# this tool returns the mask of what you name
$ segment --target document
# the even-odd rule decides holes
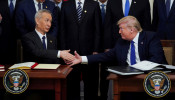
[[[56,69],[61,65],[59,64],[39,64],[32,69]]]
[[[15,64],[8,68],[11,69],[17,68],[22,69],[31,69],[33,65],[38,64],[34,62],[23,62],[25,63],[21,63]]]
[[[170,72],[173,70],[175,70],[175,66],[171,65],[160,64],[148,61],[142,61],[138,63],[130,66],[112,66],[108,67],[107,71],[115,73],[121,75],[131,75],[140,74],[147,73],[151,71],[158,70],[165,72],[165,73]]]

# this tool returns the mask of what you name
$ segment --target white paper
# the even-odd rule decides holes
[[[24,67],[21,69],[25,68],[23,69],[27,68],[30,69],[33,64],[34,66],[35,62],[23,62],[25,63],[20,63],[12,65],[9,69],[19,68]]]
[[[130,66],[132,67],[143,71],[147,71],[153,69],[153,68],[158,66],[162,64],[160,64],[148,61],[142,61],[136,64]]]
[[[175,66],[171,65],[162,65],[164,66],[168,69],[175,69]]]
[[[61,65],[59,64],[39,64],[35,67],[33,68],[35,69],[56,69]]]

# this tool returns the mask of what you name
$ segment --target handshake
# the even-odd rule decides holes
[[[74,50],[74,55],[73,55],[69,53],[71,51],[69,50],[62,50],[64,51],[60,51],[60,56],[64,61],[65,63],[70,65],[71,66],[76,65],[74,64],[78,64],[82,62],[82,59],[80,55],[75,51]]]

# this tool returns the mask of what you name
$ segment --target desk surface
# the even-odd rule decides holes
[[[59,69],[51,69],[47,70],[43,69],[26,69],[23,71],[27,72],[28,76],[31,78],[44,78],[44,79],[48,78],[49,80],[49,78],[54,79],[65,79],[68,74],[69,74],[72,69],[72,68],[67,65],[62,65],[57,68]],[[5,73],[8,69],[10,65],[6,65],[5,67],[5,71],[0,72],[0,77],[3,77]]]

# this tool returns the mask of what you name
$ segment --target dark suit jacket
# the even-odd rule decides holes
[[[156,37],[155,33],[151,32],[144,32],[144,31],[140,33],[138,43],[138,49],[140,60],[141,61],[146,60],[154,62],[163,64],[167,64],[167,62],[165,58],[163,48],[162,48],[160,40]],[[122,66],[123,65],[128,65],[126,61],[127,61],[127,57],[128,51],[130,45],[130,41],[127,41],[120,38],[117,42],[114,48],[109,51],[105,53],[95,55],[87,56],[88,60],[88,64],[90,64],[96,62],[103,62],[116,61],[118,65]]]
[[[108,0],[107,6],[106,17],[105,23],[104,36],[104,48],[107,49],[113,48],[115,44],[116,39],[117,39],[121,36],[118,34],[119,30],[117,25],[116,25],[119,20],[124,16],[122,5],[122,0]],[[132,0],[132,2],[130,8],[129,15],[133,16],[137,18],[141,25],[144,30],[150,30],[151,22],[150,9],[149,0]]]
[[[22,37],[23,34],[24,35],[29,32],[33,31],[35,28],[35,21],[34,17],[36,12],[35,6],[33,0],[24,0],[19,4],[19,8],[18,6],[17,9],[16,14],[17,12],[16,19],[16,25],[17,29]],[[45,9],[50,10],[50,11],[52,14],[52,26],[49,32],[47,33],[52,35],[55,36],[57,35],[57,28],[56,21],[54,13],[54,9],[55,7],[54,3],[48,0],[45,0],[44,4],[43,2],[43,9]]]
[[[101,34],[100,29],[101,21],[100,8],[98,2],[96,2],[92,0],[85,0],[83,9],[80,22],[78,22],[75,0],[71,0],[63,2],[63,5],[61,11],[61,24],[60,41],[61,49],[70,49],[71,51],[75,51],[75,50],[82,55],[92,54],[92,52],[97,52],[99,51],[100,37]]]
[[[22,42],[24,53],[24,61],[30,62],[33,61],[31,62],[46,63],[59,63],[59,59],[57,59],[57,52],[58,54],[57,46],[57,42],[56,38],[52,36],[47,34],[47,50],[44,50],[43,47],[41,40],[36,32],[37,31],[32,31],[34,32],[31,32],[27,34],[22,37]]]
[[[154,6],[153,21],[153,30],[157,32],[158,37],[163,40],[164,39],[174,40],[175,38],[175,1],[172,5],[171,9],[169,13],[169,16],[166,15],[166,11],[165,0],[154,0]]]
[[[1,31],[0,40],[0,48],[1,46],[0,53],[1,57],[0,59],[0,63],[3,64],[12,64],[16,63],[16,54],[17,34],[15,26],[15,20],[14,18],[16,14],[16,12],[15,14],[16,8],[21,0],[16,0],[16,3],[14,11],[13,16],[10,15],[10,11],[8,3],[8,0],[0,0],[0,13],[2,17],[3,17],[1,22],[0,25],[2,29]],[[8,56],[6,55],[10,55],[10,57]]]

